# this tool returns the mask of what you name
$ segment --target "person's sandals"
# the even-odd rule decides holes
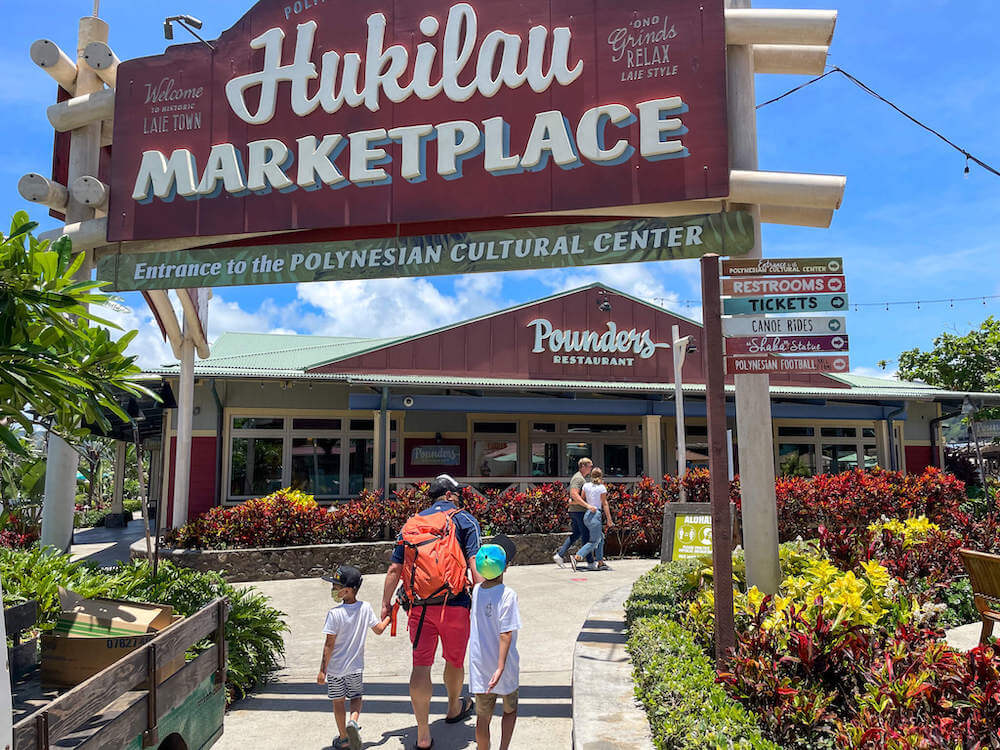
[[[602,562],[598,563],[597,568],[595,568],[599,571],[610,571],[611,569],[607,564],[602,561]]]
[[[350,750],[349,740],[345,738],[340,738],[339,736],[334,738],[331,746],[333,750]]]
[[[577,570],[577,556],[571,554],[569,557],[570,562],[573,570],[575,573]]]
[[[469,697],[465,697],[463,700],[463,706],[459,714],[453,717],[446,717],[445,722],[449,724],[455,724],[466,720],[475,711],[475,703],[473,699]]]
[[[360,728],[357,723],[357,722],[352,719],[347,724],[346,728],[347,738],[350,750],[361,750],[362,745],[360,735]]]
[[[414,750],[431,750],[434,746],[434,741],[432,737],[431,743],[427,746],[423,747],[416,743],[413,745]]]

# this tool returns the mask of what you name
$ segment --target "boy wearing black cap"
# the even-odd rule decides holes
[[[355,567],[341,564],[332,576],[324,576],[323,580],[333,583],[332,597],[342,603],[328,611],[323,631],[326,637],[317,683],[327,685],[328,696],[333,702],[333,709],[339,733],[332,743],[334,750],[360,750],[361,744],[358,722],[362,705],[364,652],[368,629],[380,635],[391,622],[390,616],[379,621],[370,605],[356,599],[362,580],[361,572]],[[350,700],[351,719],[346,719],[346,700]]]

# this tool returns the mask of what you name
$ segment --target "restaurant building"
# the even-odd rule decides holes
[[[683,372],[688,465],[707,465],[705,378],[700,354],[702,329],[698,323],[604,285],[596,283],[424,333],[388,339],[237,333],[220,334],[208,359],[197,361],[189,516],[293,486],[330,502],[354,496],[366,488],[394,488],[447,472],[484,489],[566,480],[580,456],[591,456],[614,483],[677,472],[671,340],[672,325],[693,338],[698,353],[687,357]],[[966,394],[979,403],[999,403],[1000,395],[951,392],[916,383],[841,374],[771,375],[770,386],[775,469],[780,473],[818,473],[879,466],[911,472],[942,463],[941,420],[959,411]],[[177,410],[166,409],[161,443],[170,449],[156,453],[153,486],[164,497],[171,498]],[[727,412],[738,461],[732,384],[729,378]],[[175,390],[178,366],[151,370]]]

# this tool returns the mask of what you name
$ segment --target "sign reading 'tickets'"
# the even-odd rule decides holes
[[[798,336],[841,334],[846,332],[846,319],[841,316],[801,316],[759,317],[727,317],[722,320],[723,336],[728,337],[765,336],[779,336],[783,335]]]
[[[770,296],[739,298],[727,298],[723,300],[723,313],[727,315],[776,313],[829,312],[845,311],[848,306],[848,298],[846,294],[812,294],[814,295]]]
[[[581,5],[550,0],[523,0],[517,3],[422,0],[391,4],[261,0],[211,45],[196,43],[171,46],[162,55],[121,62],[115,100],[115,138],[110,175],[109,241],[151,239],[463,219],[721,197],[729,195],[724,26],[723,0],[629,0]]]

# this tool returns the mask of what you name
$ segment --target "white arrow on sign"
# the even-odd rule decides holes
[[[759,316],[755,317],[723,317],[722,324],[724,337],[737,337],[771,335],[826,335],[846,333],[846,319],[841,316],[808,316],[772,317]]]

